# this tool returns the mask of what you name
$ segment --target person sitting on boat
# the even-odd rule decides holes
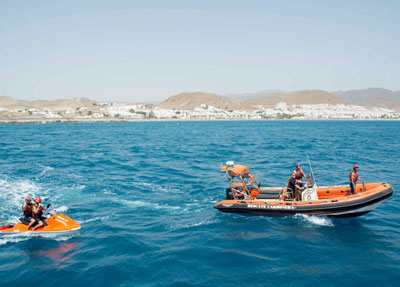
[[[33,210],[32,200],[30,196],[26,196],[24,204],[22,206],[22,210],[24,217],[25,222],[28,222],[28,229],[35,223],[35,219],[33,217],[32,208]]]
[[[358,177],[358,170],[359,166],[356,164],[354,164],[352,169],[349,175],[350,183],[350,190],[351,194],[355,194],[356,184],[356,183],[358,180],[363,181],[362,179]]]
[[[304,184],[301,180],[297,180],[296,177],[296,171],[293,171],[287,185],[287,190],[292,191],[293,200],[295,197],[297,201],[298,200],[301,200],[301,192],[305,189],[299,184]]]
[[[32,232],[33,231],[38,228],[44,226],[44,220],[47,218],[43,217],[43,210],[47,210],[50,206],[50,204],[47,205],[47,207],[43,207],[41,203],[41,201],[42,201],[40,197],[36,197],[34,201],[35,201],[35,204],[33,208],[33,215],[37,224],[32,228]]]
[[[306,175],[305,174],[301,168],[300,162],[296,164],[296,169],[293,171],[296,172],[296,179],[300,181],[301,181],[303,177],[307,178],[308,180],[310,177]],[[303,187],[304,183],[300,183],[300,186]]]

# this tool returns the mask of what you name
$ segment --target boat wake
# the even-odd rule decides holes
[[[214,224],[219,223],[217,220],[211,219],[207,219],[205,220],[201,220],[197,222],[190,223],[184,224],[179,223],[174,225],[170,225],[170,229],[174,231],[176,230],[183,229],[187,229],[194,228],[202,226],[206,226]]]
[[[176,188],[168,187],[164,187],[160,185],[152,183],[142,182],[131,182],[136,186],[141,186],[153,192],[167,193],[180,194],[184,193],[184,192]]]
[[[66,206],[61,206],[56,208],[53,210],[57,213],[62,213],[67,211],[68,209],[68,207]]]
[[[310,215],[307,215],[299,214],[294,217],[299,217],[310,223],[314,225],[322,226],[326,226],[333,227],[334,225],[331,219],[330,219],[326,217]]]
[[[110,217],[108,216],[97,216],[99,217],[94,217],[84,220],[76,221],[81,225],[91,222],[96,221],[100,220],[99,221],[108,219]]]
[[[49,166],[41,166],[43,169],[39,175],[35,177],[36,180],[40,180],[38,179],[45,177],[46,174],[50,171],[54,170],[54,168]]]
[[[29,233],[19,233],[17,234],[1,234],[0,239],[0,246],[5,245],[8,243],[16,243],[29,240],[33,238],[38,238],[38,237],[46,239],[49,239],[57,241],[64,241],[68,240],[73,237],[75,233],[63,234],[51,234]]]
[[[178,210],[182,208],[178,206],[173,206],[155,203],[151,203],[138,200],[118,200],[117,203],[134,208],[146,208],[158,210],[162,209],[169,210]]]
[[[13,180],[8,177],[2,176],[0,179],[0,199],[2,203],[0,207],[0,211],[2,215],[7,214],[10,216],[15,217],[19,215],[20,211],[20,206],[22,205],[24,198],[28,195],[33,196],[44,193],[41,187],[34,182],[27,180]]]
[[[20,236],[12,234],[10,235],[4,235],[0,237],[0,246],[4,245],[8,243],[15,243],[28,240],[32,237],[28,235],[22,235],[24,236],[18,235]]]

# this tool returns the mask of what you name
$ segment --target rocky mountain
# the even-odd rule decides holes
[[[329,104],[333,105],[340,104],[346,104],[346,101],[334,94],[321,90],[306,90],[289,93],[281,93],[270,95],[263,96],[255,98],[249,98],[243,102],[251,105],[260,105],[264,106],[271,107],[275,106],[278,102],[285,102],[290,106],[294,105],[307,104]]]
[[[173,109],[192,110],[202,104],[213,106],[220,109],[227,110],[251,110],[252,108],[251,104],[244,103],[222,96],[214,94],[201,92],[192,92],[188,93],[181,93],[177,95],[171,97],[157,105],[157,107],[165,109]]]
[[[229,97],[236,97],[239,99],[233,99],[228,97],[210,93],[198,92],[188,92],[175,95],[156,105],[152,104],[147,106],[151,107],[155,106],[166,109],[179,109],[192,110],[199,107],[203,104],[225,110],[248,111],[256,109],[256,106],[275,107],[278,102],[286,102],[288,106],[307,104],[351,104],[374,107],[389,108],[400,112],[400,91],[395,92],[390,90],[378,88],[368,88],[370,89],[329,92],[321,90],[308,90],[289,92],[285,92],[269,90],[254,93],[240,94],[233,94]],[[65,99],[55,100],[44,100],[28,101],[20,100],[9,97],[2,96],[0,99],[0,108],[3,108],[3,112],[14,110],[16,109],[25,110],[32,108],[42,111],[50,110],[48,111],[60,112],[68,110],[75,110],[81,107],[95,107],[97,102],[86,98]]]
[[[278,93],[268,94],[256,97],[252,97],[240,101],[223,96],[207,93],[200,92],[188,93],[182,93],[171,97],[156,106],[160,108],[169,109],[179,109],[192,110],[202,104],[216,107],[225,110],[251,110],[255,109],[255,106],[274,107],[278,102],[285,102],[289,105],[310,104],[330,104],[334,105],[347,103],[342,99],[334,94],[319,90],[304,90],[306,91],[301,91],[289,93]]]
[[[5,96],[0,96],[0,107],[8,109],[23,108],[21,109],[30,108],[31,106],[31,104],[27,101],[20,100]]]
[[[231,99],[238,100],[244,100],[252,98],[256,98],[264,96],[268,96],[278,94],[284,94],[287,92],[280,90],[265,90],[257,92],[241,93],[230,94],[222,95]]]
[[[18,100],[10,97],[6,97],[2,96],[4,97],[0,97],[0,107],[11,109],[28,109],[32,108],[40,110],[50,110],[57,111],[69,109],[75,109],[79,107],[90,106],[97,102],[86,98],[65,99],[55,100],[44,100],[28,101]]]
[[[400,110],[400,91],[392,91],[387,89],[377,88],[370,88],[366,89],[355,90],[343,91],[337,91],[333,93],[342,98],[349,103],[359,105],[368,106],[372,106],[390,108],[397,110]]]

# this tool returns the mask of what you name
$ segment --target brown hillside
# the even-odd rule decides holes
[[[71,109],[75,109],[79,107],[87,106],[91,106],[95,101],[92,101],[85,98],[75,98],[77,99],[73,99],[47,100],[41,100],[33,101],[31,102],[32,106],[33,106],[40,109],[47,109],[55,111],[60,110]]]
[[[245,103],[253,105],[259,105],[273,107],[279,102],[285,102],[290,106],[294,105],[307,104],[329,104],[333,105],[340,104],[347,104],[344,100],[334,94],[321,90],[303,90],[305,91],[300,91],[289,94],[276,94],[264,96],[256,98],[252,98],[244,101]]]
[[[388,97],[383,97],[379,98],[370,102],[369,102],[368,106],[373,107],[378,107],[387,108],[393,110],[397,112],[400,112],[400,100],[387,98]]]
[[[31,106],[29,102],[20,100],[5,96],[1,96],[0,99],[0,107],[6,108],[9,109],[16,109],[18,108],[23,109],[31,107]]]
[[[251,105],[227,98],[228,97],[221,96],[214,94],[199,92],[194,92],[190,93],[181,93],[177,95],[171,97],[156,106],[165,109],[173,109],[192,110],[197,107],[200,107],[201,104],[204,104],[225,110],[248,110],[252,109]]]
[[[91,106],[95,101],[90,100],[86,98],[67,99],[53,100],[47,100],[25,101],[16,99],[9,97],[2,96],[0,99],[0,107],[11,109],[25,109],[34,108],[40,110],[49,110],[58,111],[68,109],[75,109],[79,107],[87,106]]]

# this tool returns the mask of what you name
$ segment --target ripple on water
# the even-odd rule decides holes
[[[349,168],[356,162],[360,165],[360,176],[369,182],[383,181],[391,183],[396,190],[400,189],[397,176],[400,127],[399,122],[313,121],[221,121],[217,122],[156,122],[61,124],[47,125],[0,125],[0,166],[0,215],[2,220],[15,221],[21,215],[20,208],[25,195],[39,195],[52,204],[51,210],[64,213],[81,224],[82,229],[74,235],[64,237],[0,236],[0,269],[6,286],[18,286],[25,282],[62,286],[80,285],[84,286],[101,285],[110,286],[217,285],[226,286],[249,285],[257,286],[290,284],[298,286],[318,285],[323,280],[325,285],[356,286],[379,282],[386,286],[395,286],[400,271],[399,214],[399,201],[397,193],[371,213],[356,219],[341,219],[312,216],[272,217],[220,213],[212,207],[224,198],[226,183],[225,175],[219,172],[220,164],[229,160],[248,165],[263,186],[283,186],[296,162],[300,162],[308,174],[307,153],[310,157],[318,185],[347,184]],[[27,272],[26,265],[35,263],[38,272]]]

